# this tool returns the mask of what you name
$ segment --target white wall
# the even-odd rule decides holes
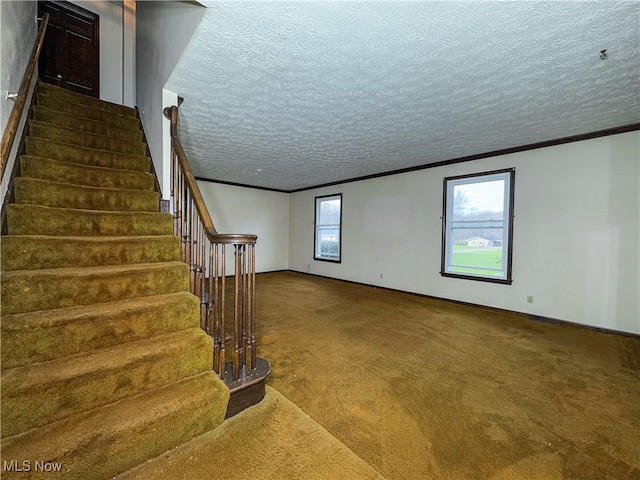
[[[29,59],[36,37],[38,26],[35,21],[37,10],[37,2],[8,1],[0,1],[0,83],[1,87],[0,110],[0,130],[4,132],[8,119],[14,104],[12,100],[5,100],[5,91],[17,93]]]
[[[1,1],[0,7],[0,130],[3,135],[14,104],[14,100],[5,100],[5,92],[18,93],[34,44],[38,27],[35,20],[37,12],[37,2]],[[28,114],[26,109],[19,122],[14,143],[8,157],[5,173],[0,184],[0,202],[4,201],[8,188],[10,174],[14,166],[17,152]],[[30,104],[37,76],[34,76],[26,102]]]
[[[163,88],[204,13],[204,7],[188,3],[166,1],[168,2],[136,2],[136,100],[158,178],[162,180],[167,177],[167,167],[163,163]],[[169,199],[169,193],[164,187],[162,194],[164,199]]]
[[[549,317],[604,328],[640,334],[640,132],[623,134],[475,161],[291,194],[289,268],[294,270]],[[512,286],[440,277],[442,195],[444,177],[498,169],[516,167],[513,263],[513,282]],[[343,260],[341,264],[313,261],[314,196],[343,193]],[[534,297],[533,305],[526,302],[527,294]]]
[[[207,182],[199,181],[198,184],[216,229],[220,233],[256,234],[258,238],[256,245],[256,272],[262,272],[288,269],[289,235],[289,195],[285,193],[274,192]],[[229,264],[228,271],[233,271]]]
[[[129,9],[125,18],[123,2],[114,2],[103,0],[94,0],[90,1],[76,1],[70,2],[99,15],[100,43],[99,55],[100,67],[100,99],[110,102],[134,107],[132,100],[135,94],[131,90],[134,86],[131,78],[134,74],[131,69],[132,65],[133,51],[135,47],[133,34],[136,30],[124,30],[135,26],[131,16],[136,14],[128,4]]]
[[[135,45],[136,37],[136,4],[135,0],[124,0],[123,5],[123,56],[122,60],[123,66],[123,105],[134,107],[136,104],[136,49]]]

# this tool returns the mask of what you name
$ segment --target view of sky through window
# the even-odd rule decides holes
[[[487,182],[471,183],[454,186],[454,198],[461,198],[466,199],[464,209],[478,212],[485,211],[502,212],[504,207],[504,180],[496,180]]]

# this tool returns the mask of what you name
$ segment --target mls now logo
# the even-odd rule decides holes
[[[32,471],[41,472],[59,472],[62,468],[62,463],[39,461],[35,461],[32,465],[32,462],[28,460],[20,461],[16,460],[6,461],[3,461],[3,472],[28,472]]]

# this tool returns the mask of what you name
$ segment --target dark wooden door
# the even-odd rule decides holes
[[[41,80],[77,92],[92,96],[99,97],[99,16],[95,14],[68,2],[58,1],[42,1],[38,3],[39,16],[49,12],[49,21],[39,61],[39,75]]]

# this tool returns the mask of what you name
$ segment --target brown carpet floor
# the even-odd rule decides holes
[[[640,479],[640,339],[605,333],[570,325],[555,325],[533,322],[527,316],[462,305],[328,279],[287,272],[257,275],[259,355],[270,360],[274,368],[268,383],[388,479],[566,479],[587,480]]]
[[[221,426],[194,439],[117,477],[118,480],[303,480],[385,480],[382,476],[294,405],[272,388],[268,387],[265,398],[258,404],[225,421]]]

